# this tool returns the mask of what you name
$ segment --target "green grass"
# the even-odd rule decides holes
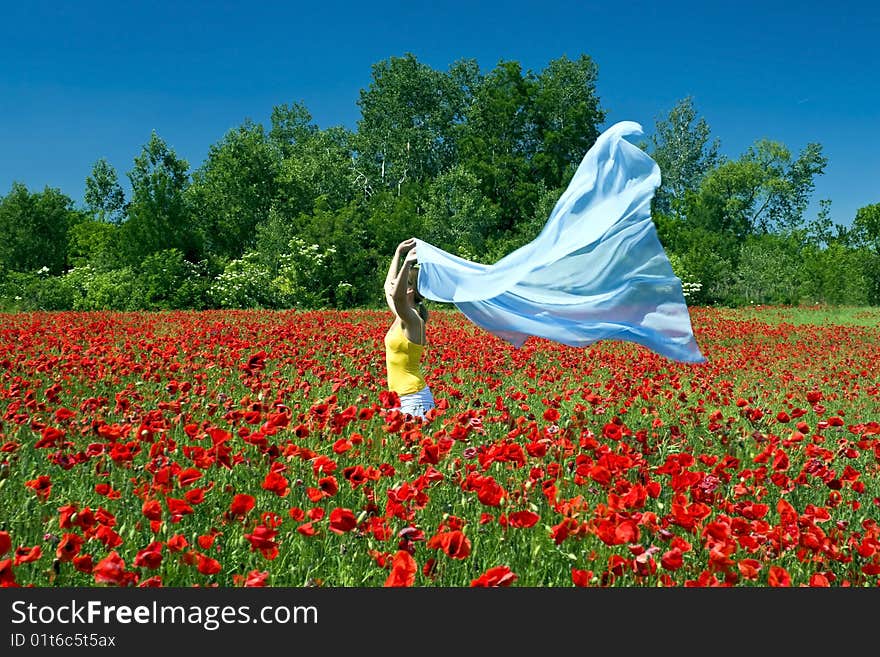
[[[761,306],[745,307],[733,309],[723,308],[717,309],[723,318],[738,321],[746,321],[755,320],[774,325],[782,324],[826,326],[851,326],[880,327],[880,307],[858,307],[817,305],[815,306]]]

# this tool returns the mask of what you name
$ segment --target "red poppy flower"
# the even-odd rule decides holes
[[[203,473],[199,470],[195,468],[188,468],[178,473],[178,482],[181,487],[186,487],[191,485],[203,476]]]
[[[621,440],[623,434],[620,426],[615,423],[609,422],[604,425],[603,430],[603,435],[606,439],[617,441]]]
[[[311,463],[314,475],[317,477],[321,475],[329,475],[336,471],[338,464],[326,455],[319,455],[312,459]]]
[[[12,559],[0,560],[0,587],[17,587],[18,585],[15,579],[13,568]]]
[[[166,541],[166,545],[171,552],[179,552],[183,550],[188,546],[188,542],[186,538],[181,534],[177,534]]]
[[[477,492],[478,500],[485,505],[494,507],[499,506],[501,501],[505,496],[505,490],[491,477],[485,477]]]
[[[528,528],[534,526],[539,521],[540,517],[538,514],[527,510],[522,510],[508,514],[508,524],[513,527],[522,528]]]
[[[142,513],[147,519],[157,521],[161,520],[162,514],[162,508],[160,502],[156,500],[146,500],[142,506]]]
[[[356,519],[352,511],[346,508],[335,508],[330,514],[330,530],[338,534],[341,534],[352,530],[356,525]]]
[[[10,534],[6,531],[0,531],[0,556],[2,556],[8,552],[11,548],[12,544]]]
[[[334,453],[339,454],[345,453],[351,449],[353,445],[350,441],[344,438],[340,438],[334,443],[333,448]]]
[[[182,499],[167,497],[166,502],[170,516],[170,521],[173,523],[177,523],[186,515],[192,514],[194,511],[191,505]]]
[[[47,475],[40,475],[39,477],[25,482],[25,487],[32,489],[41,500],[45,501],[50,496],[52,483],[50,477]]]
[[[216,535],[212,533],[198,536],[196,540],[200,548],[204,550],[208,550],[213,544],[215,540]]]
[[[253,570],[249,572],[244,584],[245,587],[265,587],[268,585],[269,573],[268,571],[259,571]]]
[[[91,555],[87,554],[83,555],[78,555],[72,559],[74,567],[77,571],[89,574],[93,573],[93,560]]]
[[[262,488],[275,494],[280,497],[286,497],[290,491],[289,482],[284,476],[274,470],[270,470],[267,474],[262,483]]]
[[[65,562],[72,561],[74,557],[78,554],[84,541],[83,537],[70,533],[65,533],[62,537],[56,549],[56,556],[60,561]]]
[[[297,527],[297,532],[305,536],[313,536],[318,532],[311,521],[301,525]]]
[[[412,555],[407,550],[399,550],[393,558],[391,570],[384,584],[385,587],[412,587],[415,582],[415,578],[418,567]]]
[[[573,584],[578,587],[589,587],[593,575],[593,571],[573,568],[571,570],[571,575]]]
[[[93,536],[103,543],[106,548],[112,548],[120,546],[123,542],[122,537],[109,526],[105,525],[100,525]]]
[[[143,568],[155,569],[160,566],[162,559],[162,550],[163,544],[158,541],[154,541],[145,548],[137,553],[134,563],[135,566]]]
[[[162,578],[158,575],[154,575],[144,580],[139,584],[138,583],[138,588],[159,588],[163,586]]]
[[[198,554],[198,565],[197,567],[199,572],[206,575],[211,575],[219,573],[221,570],[221,564],[216,560],[203,554]]]
[[[519,577],[512,572],[508,566],[503,565],[490,568],[486,572],[476,579],[472,580],[470,586],[473,587],[506,587],[511,585]]]
[[[429,549],[441,549],[451,558],[460,560],[465,558],[470,554],[471,548],[471,542],[464,533],[458,530],[437,533],[429,539],[426,544]]]
[[[382,407],[386,409],[396,408],[400,406],[399,394],[393,391],[384,390],[379,393],[379,400]]]
[[[809,583],[810,587],[818,587],[827,588],[831,586],[831,584],[827,576],[821,573],[814,573],[811,577]]]
[[[41,432],[41,438],[35,444],[35,448],[45,448],[60,447],[65,436],[65,432],[59,429],[52,427],[45,427]]]
[[[38,560],[42,555],[42,549],[38,544],[37,546],[29,547],[21,546],[17,548],[14,553],[14,565],[18,566],[23,563],[29,563]]]
[[[92,571],[95,582],[101,584],[122,585],[131,580],[125,569],[125,562],[115,550],[106,557],[100,560],[94,567]]]
[[[251,550],[255,551],[259,550],[265,558],[272,560],[276,558],[279,552],[277,543],[274,540],[278,533],[278,531],[264,525],[258,525],[252,533],[243,535],[251,543]]]
[[[56,418],[60,421],[66,420],[75,417],[75,413],[67,408],[61,407],[56,410],[54,414]]]
[[[185,492],[184,497],[187,502],[192,505],[196,504],[195,505],[203,503],[205,499],[205,488],[198,487],[189,490]]]
[[[248,512],[254,508],[255,504],[255,499],[253,496],[246,494],[236,494],[233,499],[228,512],[229,516],[234,517],[244,517]]]
[[[661,560],[661,566],[667,570],[674,571],[682,567],[683,563],[683,552],[677,547],[673,547],[662,555]]]
[[[784,568],[775,565],[771,565],[768,574],[768,585],[772,587],[787,587],[791,586],[791,581],[790,576]]]
[[[59,520],[58,518],[59,527],[63,529],[68,529],[74,527],[73,519],[77,514],[77,505],[69,504],[59,508]]]
[[[332,476],[322,477],[318,482],[318,486],[326,496],[335,496],[338,491],[338,484],[336,478]]]

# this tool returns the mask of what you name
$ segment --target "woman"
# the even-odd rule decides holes
[[[421,372],[420,361],[427,342],[426,336],[427,310],[417,288],[418,266],[415,251],[415,239],[408,239],[398,245],[389,267],[385,283],[385,295],[387,304],[395,317],[384,339],[389,390],[397,393],[400,400],[399,411],[425,420],[429,410],[435,407],[433,396]]]

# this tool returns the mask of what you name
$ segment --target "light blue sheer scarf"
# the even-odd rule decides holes
[[[601,340],[620,340],[638,343],[669,359],[685,362],[705,362],[694,337],[680,279],[676,277],[657,235],[650,213],[650,201],[661,180],[659,166],[644,152],[623,137],[643,134],[640,124],[624,120],[605,130],[585,155],[569,185],[556,204],[539,236],[492,265],[470,262],[416,238],[416,255],[419,265],[418,291],[426,299],[453,304],[475,324],[519,348],[530,335],[577,347],[587,346]]]

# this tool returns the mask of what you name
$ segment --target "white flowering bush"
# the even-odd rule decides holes
[[[211,282],[208,270],[207,262],[192,263],[185,259],[182,252],[176,248],[156,252],[146,257],[138,268],[137,277],[140,297],[144,300],[144,309],[203,308],[206,302],[207,290]]]
[[[16,272],[0,267],[0,310],[8,312],[15,312],[41,310],[62,310],[70,308],[72,292],[62,276],[49,276],[49,269],[45,266],[33,272]]]
[[[702,288],[702,283],[694,281],[692,282],[682,281],[682,289],[683,295],[686,299],[694,297]]]
[[[667,253],[668,257],[674,273],[681,281],[683,295],[685,299],[691,299],[698,295],[703,286],[688,270],[681,257],[674,253]]]
[[[62,277],[71,291],[72,299],[71,309],[84,311],[97,310],[116,310],[127,311],[140,309],[142,298],[138,287],[136,274],[130,266],[111,270],[100,270],[87,264],[70,270]]]
[[[337,308],[347,308],[351,307],[355,304],[357,291],[352,283],[344,281],[337,284],[335,294],[335,304]]]
[[[238,259],[230,261],[219,275],[213,281],[208,289],[208,295],[212,302],[221,308],[261,308],[274,307],[276,303],[272,288],[272,270],[264,263],[257,252],[248,252]]]
[[[276,297],[286,307],[292,307],[313,309],[327,307],[330,303],[331,291],[339,292],[340,285],[350,285],[333,281],[332,262],[337,250],[333,246],[323,247],[317,244],[308,244],[299,237],[294,237],[289,243],[290,251],[279,257],[278,275],[272,280],[271,285]],[[353,295],[353,285],[350,291],[344,286],[341,291]]]

